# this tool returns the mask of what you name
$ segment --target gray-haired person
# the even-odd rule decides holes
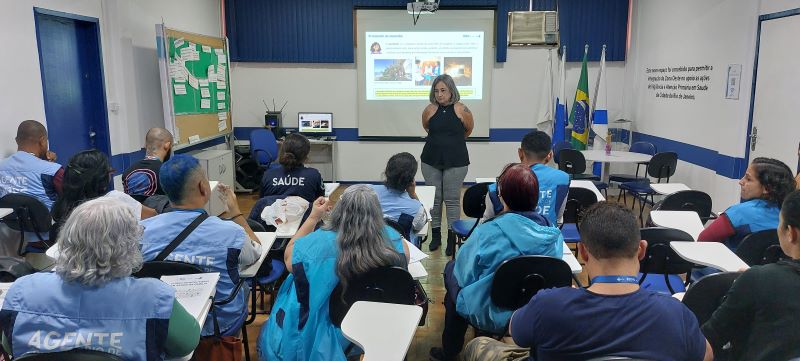
[[[137,217],[130,208],[121,206],[117,200],[102,197],[85,202],[74,209],[64,224],[58,238],[60,253],[56,261],[55,272],[34,274],[18,279],[8,291],[0,315],[3,349],[11,351],[16,358],[29,353],[43,353],[61,351],[77,348],[89,348],[120,356],[126,360],[143,360],[154,354],[164,357],[183,357],[195,349],[199,339],[200,329],[195,319],[176,301],[174,288],[156,279],[134,279],[131,274],[141,268],[143,262],[139,247],[142,230]]]
[[[408,248],[398,233],[384,222],[380,204],[376,193],[368,185],[355,185],[347,188],[330,215],[330,221],[320,229],[314,230],[330,207],[329,201],[321,197],[315,201],[310,215],[286,247],[284,261],[291,274],[284,282],[279,292],[273,310],[274,317],[270,317],[259,338],[259,351],[261,360],[341,360],[345,358],[343,346],[339,342],[342,336],[341,330],[332,324],[329,315],[329,300],[334,289],[340,282],[346,289],[348,280],[375,268],[386,266],[398,266],[405,267],[408,261]]]
[[[429,96],[430,104],[425,107],[422,114],[422,126],[428,134],[421,156],[422,164],[421,168],[426,184],[436,187],[432,218],[432,237],[429,248],[433,252],[441,246],[441,229],[442,201],[446,206],[448,229],[446,255],[452,255],[455,247],[455,235],[452,231],[452,224],[459,219],[461,214],[460,199],[460,191],[470,163],[465,139],[471,134],[474,125],[472,113],[467,106],[460,102],[460,95],[451,76],[444,74],[434,79]]]

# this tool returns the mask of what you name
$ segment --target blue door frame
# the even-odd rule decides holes
[[[94,148],[111,157],[110,138],[108,122],[99,22],[96,18],[33,7],[34,15],[47,125],[51,146],[55,151],[59,152],[58,162],[64,165],[76,151]],[[67,41],[61,42],[62,39],[47,39],[42,36],[52,36],[52,28],[48,28],[43,35],[43,21],[59,21],[74,22],[75,40],[70,39],[71,34],[62,34]],[[63,67],[51,58],[52,54],[47,55],[51,49],[42,49],[43,42],[54,41],[77,58],[65,61]],[[59,83],[62,79],[52,79],[59,71],[65,70],[78,74],[66,84]],[[70,110],[70,114],[65,114],[64,109]],[[88,136],[90,132],[95,133],[93,137]],[[54,89],[67,87],[70,89]]]

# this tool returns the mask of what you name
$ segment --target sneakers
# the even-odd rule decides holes
[[[438,228],[432,228],[431,233],[431,242],[429,245],[429,251],[433,252],[437,250],[438,250],[441,245],[441,228],[437,227]]]

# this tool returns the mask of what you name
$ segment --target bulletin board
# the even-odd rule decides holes
[[[173,133],[177,149],[232,133],[229,57],[226,39],[175,30],[159,24],[156,28],[158,51],[165,119],[165,127]]]

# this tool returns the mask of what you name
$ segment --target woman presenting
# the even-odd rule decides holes
[[[459,102],[460,96],[452,77],[446,74],[435,77],[429,96],[430,104],[422,112],[422,126],[428,134],[421,157],[423,174],[426,184],[436,186],[434,205],[432,213],[432,240],[429,246],[430,251],[436,251],[441,246],[441,224],[442,200],[446,205],[448,231],[446,255],[450,256],[454,253],[455,237],[451,227],[453,223],[460,218],[461,211],[460,202],[460,191],[470,163],[466,143],[466,139],[473,130],[473,116],[468,107]]]

